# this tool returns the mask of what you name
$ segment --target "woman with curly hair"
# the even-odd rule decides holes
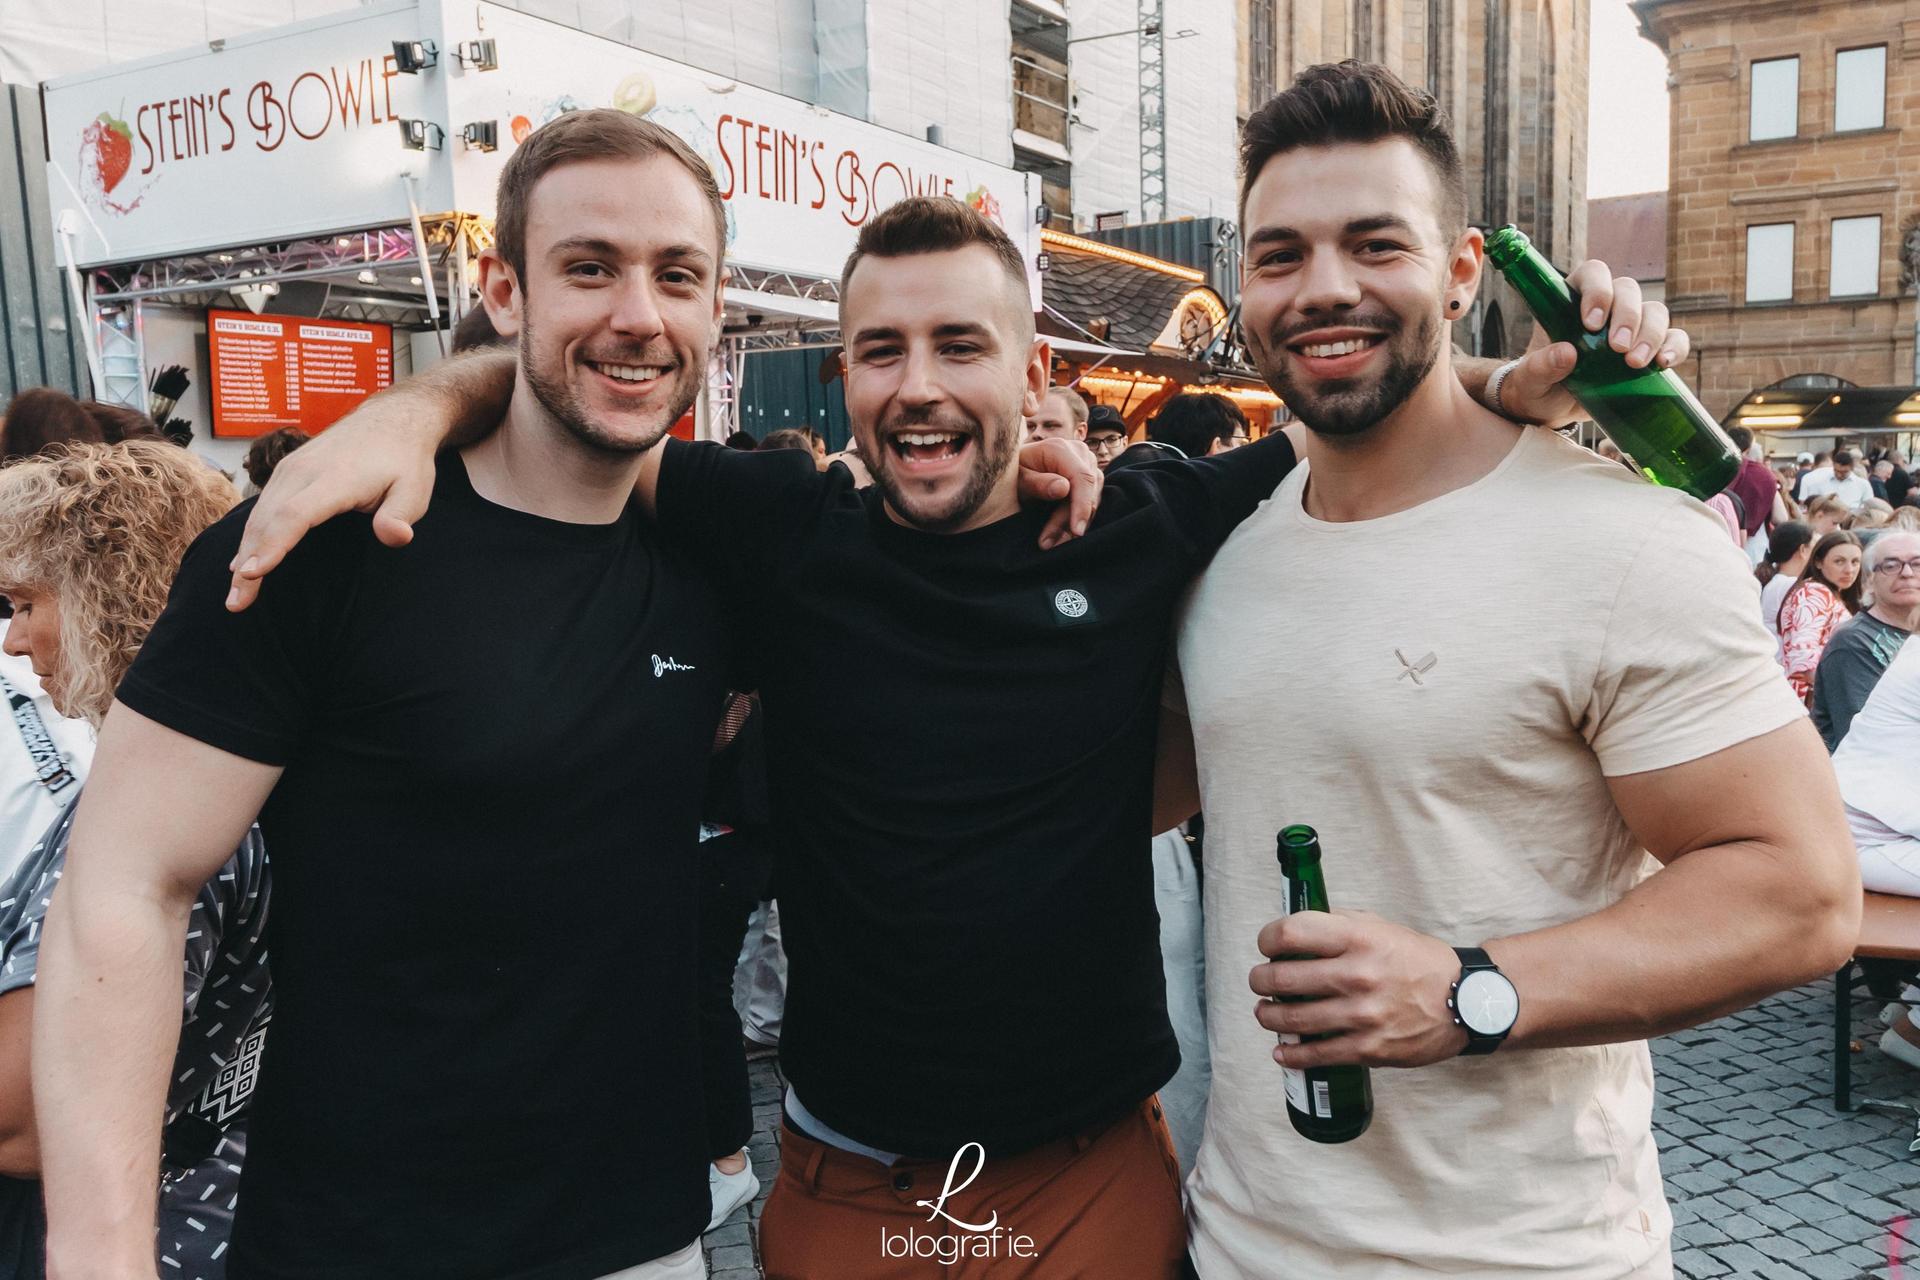
[[[140,439],[114,445],[61,446],[0,468],[0,588],[15,608],[5,652],[28,658],[57,710],[100,726],[119,683],[165,604],[170,585],[187,546],[235,503],[235,493],[225,478],[170,442]],[[160,1273],[216,1278],[220,1275],[244,1146],[243,1115],[272,999],[262,940],[269,895],[266,860],[256,827],[196,899],[185,961],[184,1022],[165,1118],[165,1168],[157,1171]],[[38,1183],[40,1167],[28,1066],[39,936],[53,887],[65,864],[77,795],[0,890],[0,1275],[35,1278],[44,1274],[44,1228]]]
[[[1803,703],[1810,705],[1815,671],[1834,628],[1861,610],[1863,546],[1858,536],[1846,531],[1834,531],[1821,538],[1815,545],[1802,574],[1788,590],[1778,613],[1778,630],[1781,640],[1781,658],[1790,684]]]

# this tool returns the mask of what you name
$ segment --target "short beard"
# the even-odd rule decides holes
[[[896,460],[883,432],[879,433],[874,458],[863,455],[874,483],[892,510],[908,525],[929,533],[948,533],[965,524],[985,504],[1014,457],[1024,432],[1024,426],[990,435],[983,426],[973,433],[977,455],[964,487],[947,511],[929,515],[918,514],[911,504],[910,489],[892,473]],[[919,425],[938,426],[932,415],[894,419],[887,427]]]
[[[1282,344],[1275,345],[1261,371],[1265,380],[1302,422],[1316,434],[1343,437],[1359,435],[1375,427],[1403,404],[1433,369],[1440,351],[1439,320],[1431,315],[1423,316],[1409,343],[1399,343],[1402,331],[1387,335],[1387,367],[1370,385],[1352,382],[1330,384],[1345,389],[1310,395],[1290,378]]]
[[[518,352],[521,372],[537,404],[578,442],[594,452],[622,456],[647,451],[660,441],[692,406],[699,394],[698,371],[683,366],[672,373],[675,383],[665,419],[655,427],[631,438],[607,431],[588,415],[567,379],[563,368],[550,371],[540,363],[533,336],[530,303],[523,294]]]

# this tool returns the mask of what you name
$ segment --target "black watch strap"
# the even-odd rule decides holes
[[[1462,964],[1461,972],[1449,989],[1448,1008],[1454,1023],[1467,1032],[1468,1044],[1461,1050],[1461,1056],[1489,1055],[1503,1044],[1512,1027],[1492,1035],[1477,1032],[1461,1018],[1457,1004],[1459,988],[1469,974],[1479,971],[1501,972],[1484,948],[1475,947],[1453,947]]]

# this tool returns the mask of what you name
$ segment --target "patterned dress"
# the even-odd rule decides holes
[[[1790,592],[1780,619],[1781,657],[1789,683],[1803,704],[1811,705],[1814,676],[1820,658],[1835,628],[1853,615],[1846,605],[1829,587],[1817,582],[1810,582]]]
[[[264,934],[270,895],[267,859],[258,827],[253,827],[235,853],[197,895],[191,911],[185,948],[183,1025],[167,1102],[162,1166],[159,1173],[157,1263],[168,1280],[225,1280],[225,1258],[245,1146],[245,1114],[273,1005]],[[0,889],[0,995],[34,984],[44,917],[67,858],[76,798]],[[38,1276],[44,1235],[38,1185],[8,1179],[0,1190],[0,1274]]]

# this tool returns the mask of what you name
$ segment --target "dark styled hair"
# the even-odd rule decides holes
[[[1839,598],[1852,615],[1860,612],[1866,575],[1863,556],[1863,570],[1852,585],[1843,590],[1826,577],[1820,563],[1835,549],[1842,545],[1863,546],[1861,539],[1854,533],[1839,529],[1821,538],[1814,548],[1801,575],[1783,598],[1775,624],[1785,617],[1788,607],[1796,594],[1811,583],[1820,583]]]
[[[1833,466],[1851,466],[1855,460],[1854,456],[1849,450],[1841,449],[1834,452],[1831,460]]]
[[[1813,540],[1812,529],[1806,524],[1795,519],[1776,525],[1771,534],[1766,555],[1755,571],[1756,578],[1764,585],[1776,575],[1782,566]]]
[[[1733,426],[1726,429],[1729,438],[1739,451],[1744,455],[1753,443],[1753,435],[1750,429],[1740,426]]]
[[[255,488],[264,489],[274,470],[284,458],[310,440],[310,436],[299,428],[281,428],[257,438],[246,454],[244,468]]]
[[[840,281],[843,299],[856,266],[866,257],[890,258],[959,250],[978,244],[994,252],[1009,280],[1015,283],[1025,298],[1027,289],[1026,265],[1020,250],[1000,227],[967,204],[948,196],[917,196],[900,200],[861,227],[855,246],[846,261]]]
[[[511,345],[496,330],[484,306],[474,305],[454,328],[451,343],[451,353],[460,354],[472,350]]]
[[[1146,426],[1146,439],[1172,445],[1191,458],[1206,456],[1216,440],[1228,439],[1237,428],[1246,429],[1246,418],[1225,396],[1200,393],[1182,393],[1171,398]]]
[[[568,164],[608,160],[640,160],[666,154],[692,175],[711,208],[718,254],[724,258],[727,237],[725,207],[710,167],[684,140],[666,128],[623,111],[607,109],[568,112],[534,130],[514,152],[501,172],[496,193],[495,248],[525,286],[526,225],[531,194],[539,179],[552,170]],[[716,282],[720,262],[716,259]]]
[[[150,417],[124,406],[91,400],[82,401],[54,388],[35,387],[17,393],[0,416],[0,463],[32,455],[54,445],[74,443],[117,444],[127,440],[159,437],[158,429]]]
[[[728,435],[724,443],[726,448],[742,451],[753,451],[757,446],[758,442],[750,433],[743,431],[735,431]]]
[[[800,450],[811,454],[813,446],[809,431],[801,428],[787,428],[773,431],[759,441],[757,448],[763,451],[785,449]]]
[[[1266,163],[1277,155],[1305,147],[1350,143],[1363,144],[1398,137],[1409,140],[1431,164],[1442,204],[1436,213],[1442,232],[1455,235],[1466,227],[1467,195],[1460,157],[1446,112],[1432,95],[1408,86],[1386,67],[1350,59],[1338,63],[1314,65],[1299,72],[1291,86],[1256,109],[1242,129],[1240,147],[1240,215],[1244,228],[1247,196]]]

